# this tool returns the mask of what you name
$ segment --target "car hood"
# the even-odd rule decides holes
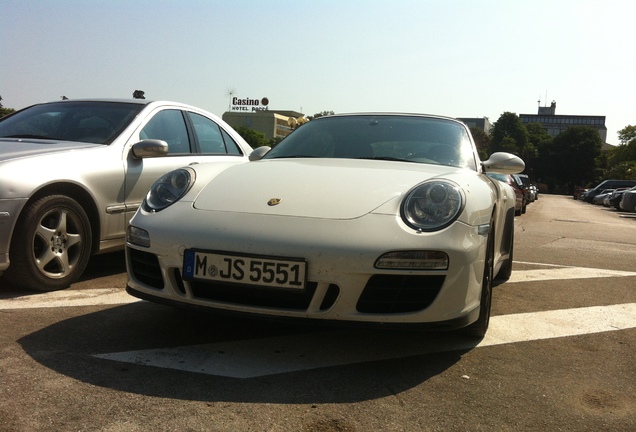
[[[399,162],[344,159],[294,159],[279,160],[265,160],[233,166],[213,178],[201,191],[194,201],[194,208],[201,210],[336,219],[353,219],[367,214],[393,198],[403,195],[416,185],[432,177],[460,170],[444,166]]]
[[[103,146],[100,144],[95,144],[78,142],[43,140],[27,139],[5,138],[0,138],[0,161],[3,161],[36,155],[46,154],[82,148]]]

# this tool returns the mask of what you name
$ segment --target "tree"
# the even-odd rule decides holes
[[[334,111],[322,111],[322,112],[314,114],[313,116],[309,116],[308,119],[311,120],[315,119],[323,116],[334,115]]]
[[[627,144],[636,139],[636,126],[630,125],[629,125],[619,131],[618,132],[619,139],[622,145],[623,144]]]
[[[253,148],[269,145],[270,143],[267,139],[265,134],[245,127],[236,127],[235,129],[238,134]]]
[[[621,144],[611,149],[607,153],[607,165],[606,177],[618,179],[632,179],[636,180],[636,126],[629,125],[618,132],[619,139]]]
[[[526,165],[526,170],[529,174],[532,180],[541,181],[550,176],[550,171],[545,169],[550,166],[549,154],[550,155],[553,138],[547,132],[540,123],[529,123],[525,125],[528,135],[528,144],[522,157]]]
[[[601,156],[602,142],[597,130],[589,126],[574,126],[565,130],[554,138],[551,153],[553,175],[562,192],[571,192],[574,186],[584,184],[598,180],[597,159]]]
[[[3,107],[2,102],[1,104],[2,98],[0,95],[0,118],[1,118],[14,112],[15,112],[15,109]]]
[[[16,111],[14,110],[16,109],[9,108],[0,107],[0,118],[4,117]]]
[[[515,113],[508,112],[504,112],[493,126],[491,133],[491,152],[497,152],[502,151],[512,153],[521,156],[528,143],[528,132]]]

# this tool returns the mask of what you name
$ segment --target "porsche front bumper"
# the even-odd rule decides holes
[[[128,242],[126,250],[128,273],[128,293],[152,301],[258,315],[366,323],[432,325],[446,327],[459,327],[469,324],[477,318],[483,272],[486,237],[482,229],[458,222],[439,232],[419,233],[405,226],[397,216],[370,214],[354,220],[337,220],[194,211],[188,203],[177,203],[159,214],[135,216],[130,224],[149,232],[150,247],[141,247]],[[297,258],[307,261],[307,283],[303,291],[183,279],[183,258],[185,249],[224,251],[228,253]],[[429,270],[379,269],[374,266],[379,257],[389,251],[412,251],[427,250],[444,252],[448,255],[449,263],[447,270]],[[164,230],[166,221],[171,219],[170,230]]]

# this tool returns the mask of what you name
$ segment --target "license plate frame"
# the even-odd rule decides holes
[[[222,251],[215,251],[195,249],[185,249],[184,254],[182,274],[185,281],[202,281],[226,284],[233,284],[245,286],[299,290],[304,290],[306,286],[307,262],[304,258],[296,258],[235,253]]]

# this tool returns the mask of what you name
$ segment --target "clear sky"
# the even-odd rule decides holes
[[[242,0],[125,0],[0,0],[0,94],[3,106],[18,109],[41,101],[90,97],[131,98],[134,90],[144,90],[147,99],[167,99],[193,104],[220,116],[229,106],[228,90],[234,89],[237,97],[270,100],[270,109],[297,110],[309,115],[321,112],[397,111],[436,114],[458,117],[487,117],[494,123],[504,111],[529,115],[556,100],[558,114],[606,116],[607,142],[618,145],[617,131],[630,124],[636,125],[636,32],[634,28],[636,0],[427,0],[416,1],[336,0],[290,1]]]

